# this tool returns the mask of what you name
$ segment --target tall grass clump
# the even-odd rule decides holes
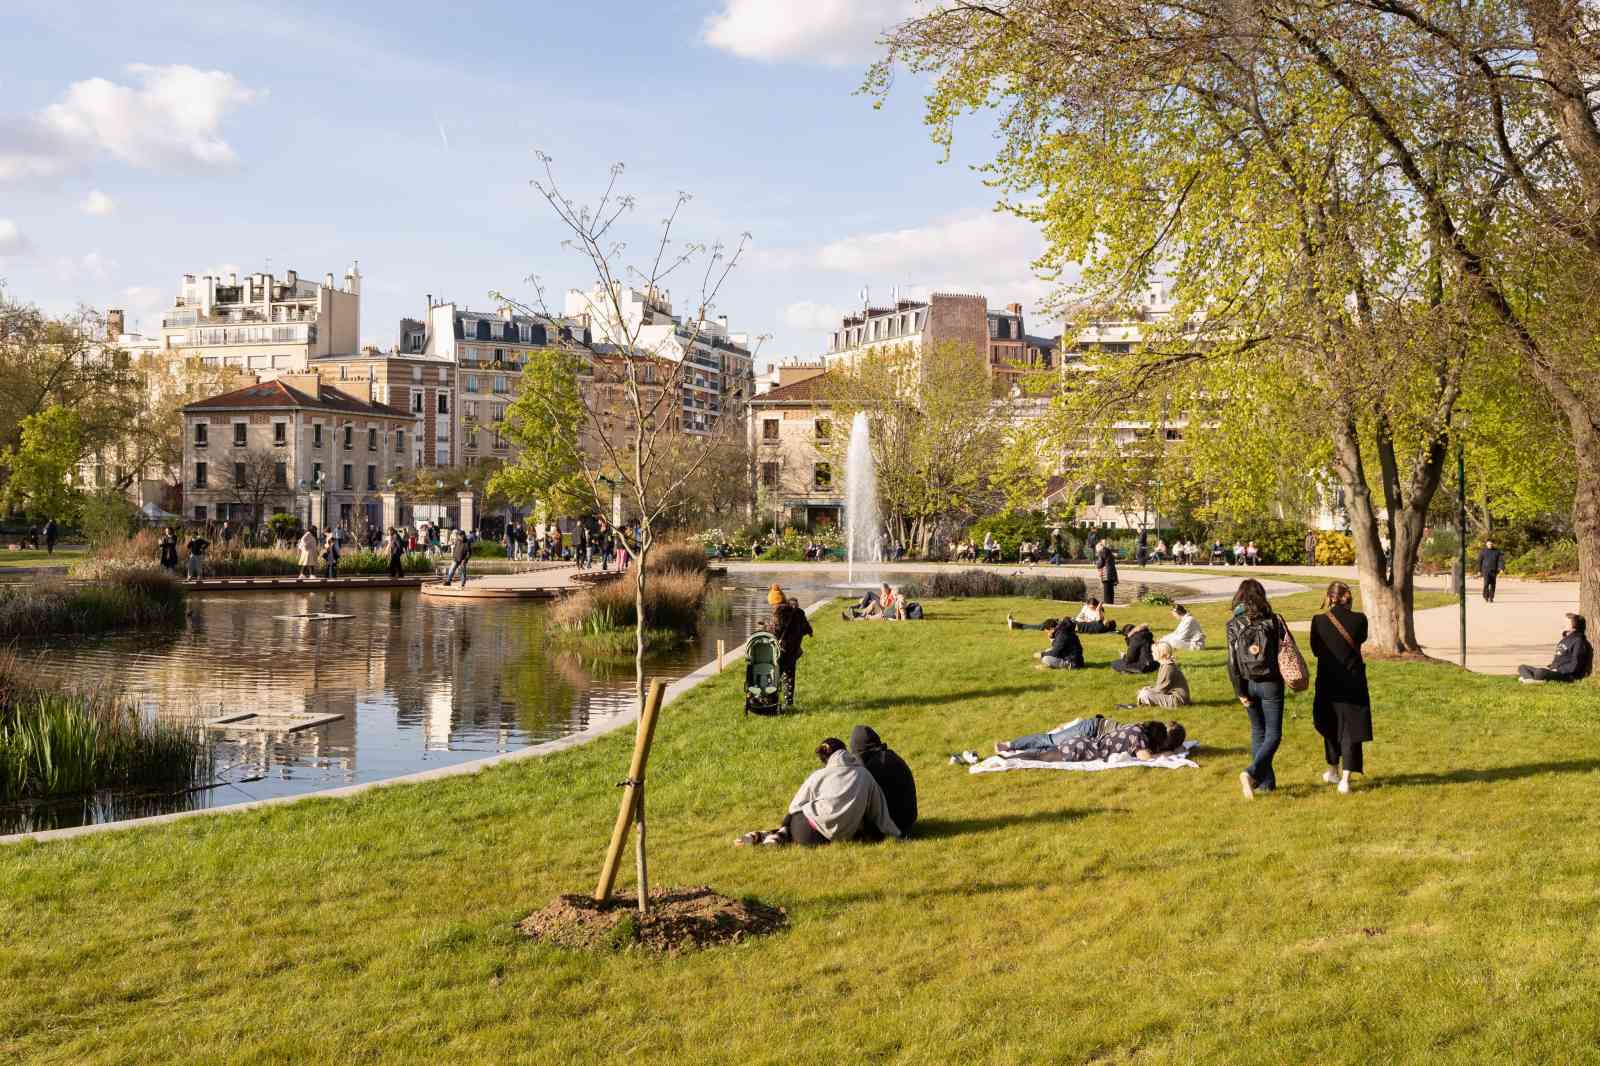
[[[11,653],[0,654],[0,801],[49,798],[80,794],[104,788],[142,788],[184,786],[209,779],[213,773],[211,752],[198,725],[148,719],[135,705],[101,695],[76,692],[32,676]]]
[[[185,591],[180,581],[155,566],[133,566],[99,560],[76,572],[81,583],[47,582],[0,587],[0,640],[42,636],[92,635],[120,629],[172,627],[184,622]]]
[[[299,574],[298,549],[248,547],[237,541],[229,543],[213,540],[204,557],[204,574],[208,577],[291,577]],[[91,576],[97,567],[109,565],[156,567],[158,558],[158,534],[147,529],[130,538],[100,547],[93,558],[77,565],[72,572],[75,577]],[[347,548],[339,559],[338,576],[378,576],[388,573],[387,553]],[[402,558],[403,571],[408,574],[430,573],[435,567],[425,552],[410,552]],[[322,566],[319,556],[312,562],[320,574]],[[180,557],[185,538],[180,534]]]
[[[1012,576],[991,570],[972,569],[952,573],[940,572],[927,575],[902,587],[901,594],[908,599],[977,598],[1013,596],[1052,600],[1080,602],[1086,598],[1087,588],[1083,578],[1074,576],[1055,578],[1040,575]]]
[[[581,646],[584,650],[597,654],[621,654],[633,652],[637,619],[634,572],[632,567],[619,578],[595,585],[559,601],[552,610],[552,624],[558,639]],[[694,569],[694,553],[681,553],[672,562],[685,568],[659,571],[649,566],[644,599],[644,619],[647,647],[655,651],[681,643],[698,632],[708,585],[703,552],[697,550],[700,566]]]
[[[694,542],[673,542],[653,546],[647,564],[647,572],[652,575],[669,574],[705,575],[710,567],[704,548]]]

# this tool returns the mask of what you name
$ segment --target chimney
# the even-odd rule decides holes
[[[430,293],[426,295],[427,307],[431,309],[433,306],[433,295]]]
[[[501,307],[501,317],[503,321],[508,322],[513,321],[513,309],[508,305],[506,305]]]
[[[238,276],[237,272],[230,272],[228,276],[228,284],[233,287],[237,287],[239,283],[238,280]]]
[[[309,396],[314,400],[320,400],[322,384],[320,375],[315,372],[284,373],[277,378],[288,386]]]
[[[293,269],[286,270],[286,284],[292,288],[296,285],[298,279],[297,276],[297,271]]]
[[[124,311],[120,309],[108,309],[106,313],[106,329],[107,339],[114,342],[125,332],[124,324],[125,322]]]
[[[332,289],[335,287],[333,274],[328,271],[325,275],[323,284],[325,288]]]
[[[1022,305],[1019,303],[1012,303],[1007,305],[1007,308],[1012,314],[1020,316],[1022,313]]]

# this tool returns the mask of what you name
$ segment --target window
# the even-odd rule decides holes
[[[194,470],[194,487],[198,489],[206,488],[208,484],[208,470],[207,463],[203,462],[196,462]]]
[[[437,413],[441,415],[445,415],[449,414],[449,394],[440,392],[437,398]]]
[[[395,452],[403,454],[405,450],[405,431],[396,429],[394,438],[395,440]]]
[[[763,462],[761,465],[761,485],[771,488],[776,486],[778,481],[778,464],[775,462]]]
[[[415,383],[421,383],[422,381],[423,369],[419,366],[415,366],[411,368],[412,370],[412,381]]]
[[[282,421],[275,421],[273,424],[274,444],[277,446],[282,446],[287,444],[287,423]]]
[[[197,447],[206,447],[208,438],[208,424],[204,422],[196,422],[194,425],[194,445]]]
[[[824,490],[831,488],[831,464],[823,462],[815,463],[814,469],[813,484],[815,488]]]
[[[471,420],[476,420],[478,416],[478,403],[475,401],[464,401],[463,409],[463,413],[466,419]]]
[[[353,464],[345,463],[342,467],[342,479],[341,483],[344,490],[349,490],[353,489]]]
[[[323,426],[319,423],[313,424],[313,441],[312,446],[319,449],[323,447]]]
[[[354,429],[353,424],[346,424],[344,427],[344,440],[343,445],[346,450],[353,449],[354,433]]]
[[[237,422],[233,424],[233,445],[236,447],[242,447],[246,445],[248,428],[247,424],[242,422]]]
[[[780,435],[780,421],[777,419],[763,419],[763,441],[774,442],[778,440]]]
[[[826,440],[830,438],[831,432],[831,420],[827,419],[816,419],[814,424],[815,428],[815,437],[819,440]]]
[[[287,486],[287,467],[285,462],[276,462],[274,470],[274,485],[281,488]]]
[[[194,506],[193,512],[195,521],[204,522],[207,520],[207,507],[202,504]]]
[[[462,321],[462,336],[468,338],[475,338],[477,331],[477,324],[475,320],[463,318]]]
[[[233,485],[240,486],[244,485],[247,479],[246,466],[243,462],[235,462],[233,466]]]
[[[378,429],[374,427],[368,427],[368,451],[377,451],[379,447],[378,434]]]
[[[507,379],[504,375],[495,377],[494,390],[497,393],[504,393],[508,391],[507,386]]]
[[[476,374],[470,374],[465,376],[465,391],[473,393],[478,392],[478,382]]]
[[[424,396],[421,390],[414,390],[412,394],[412,411],[417,414],[422,414],[423,410]]]
[[[367,465],[366,487],[368,491],[373,491],[377,489],[377,465]]]
[[[320,488],[324,478],[323,471],[323,464],[319,462],[312,465],[312,474],[311,483],[314,488]]]

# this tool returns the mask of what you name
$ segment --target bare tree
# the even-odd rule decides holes
[[[252,448],[241,457],[235,459],[229,475],[228,490],[233,500],[245,508],[249,515],[252,527],[259,527],[264,520],[267,506],[275,501],[287,499],[290,493],[285,464],[275,452]]]

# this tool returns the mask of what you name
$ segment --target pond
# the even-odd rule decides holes
[[[546,637],[548,605],[537,601],[435,603],[411,589],[192,595],[189,628],[163,636],[127,635],[20,650],[45,674],[79,685],[100,683],[133,699],[149,714],[179,718],[210,718],[243,711],[341,716],[328,724],[292,733],[211,729],[216,786],[172,796],[105,792],[64,801],[0,806],[0,834],[95,823],[319,791],[482,758],[565,736],[629,712],[632,701],[632,661],[592,660],[554,648]],[[828,576],[788,573],[720,579],[734,603],[730,621],[706,625],[695,642],[649,659],[649,676],[679,678],[714,658],[718,637],[733,650],[769,616],[766,588],[775,579],[805,605],[834,594]],[[313,620],[295,617],[314,614],[348,616]]]

